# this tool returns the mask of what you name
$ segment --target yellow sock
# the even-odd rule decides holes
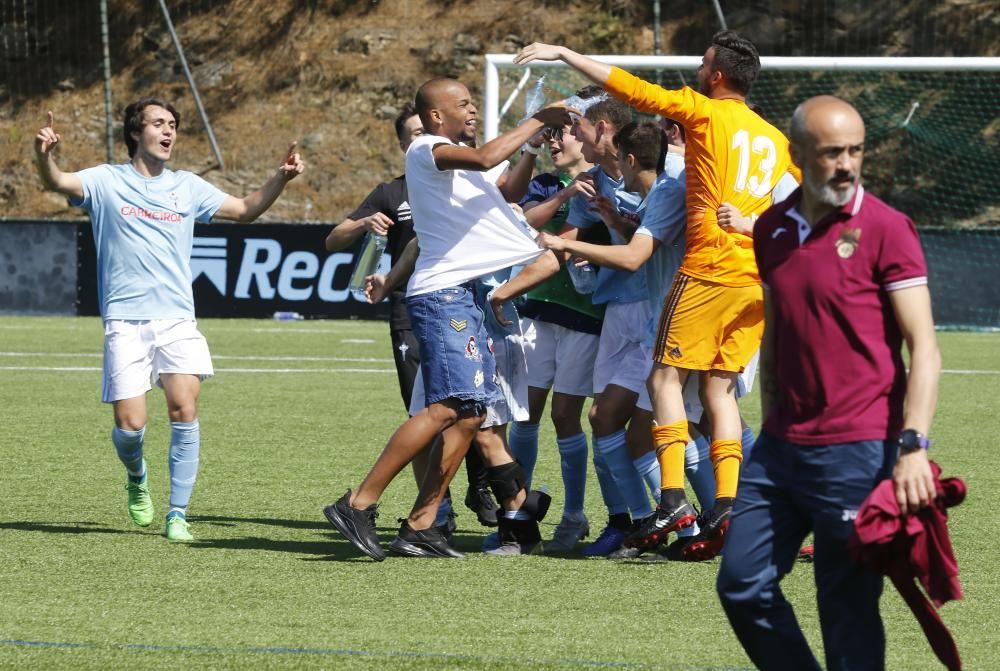
[[[689,441],[686,421],[681,421],[666,425],[654,425],[652,429],[653,440],[661,472],[661,489],[675,489],[684,487],[684,469],[685,447]]]
[[[740,467],[742,459],[742,448],[739,440],[729,439],[712,441],[710,448],[710,455],[716,479],[716,498],[734,498],[736,494]]]

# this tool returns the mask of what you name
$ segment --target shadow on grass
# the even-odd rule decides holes
[[[243,517],[200,515],[194,515],[189,518],[193,522],[205,523],[216,526],[234,527],[240,524],[256,524],[272,526],[277,526],[294,529],[318,530],[331,529],[329,523],[321,521],[284,519],[253,517]]]
[[[313,556],[303,558],[311,561],[320,560],[343,561],[360,559],[359,553],[348,541],[332,538],[328,540],[303,541],[249,536],[240,538],[198,539],[189,546],[198,549],[242,550],[256,551],[281,552]]]
[[[50,523],[40,522],[0,522],[0,529],[4,529],[20,531],[30,531],[50,533],[73,534],[126,534],[143,533],[140,531],[105,527],[95,522]]]

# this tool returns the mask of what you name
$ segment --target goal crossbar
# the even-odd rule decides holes
[[[761,57],[761,69],[770,70],[801,71],[904,71],[1000,72],[1000,58],[993,57],[772,57]],[[498,135],[500,121],[500,69],[512,69],[521,67],[513,64],[513,54],[487,54],[485,58],[484,97],[484,137],[487,142]],[[594,60],[623,68],[666,69],[695,69],[701,64],[702,56],[591,55]],[[565,68],[569,66],[561,61],[535,61],[523,69]],[[519,92],[527,80],[527,73],[512,96]]]

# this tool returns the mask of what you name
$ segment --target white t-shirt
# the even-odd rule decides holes
[[[494,182],[498,171],[440,170],[433,159],[432,149],[439,144],[455,144],[441,136],[425,135],[415,139],[406,152],[406,173],[409,199],[420,252],[407,288],[407,296],[416,295],[451,287],[512,266],[529,264],[542,253],[533,240],[537,234],[509,205]]]

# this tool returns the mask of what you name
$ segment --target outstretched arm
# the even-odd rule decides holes
[[[561,60],[577,70],[597,84],[604,86],[610,74],[612,67],[571,50],[566,47],[535,42],[522,48],[513,60],[514,64],[523,65],[537,60],[546,61]]]
[[[551,106],[541,110],[515,128],[500,135],[479,147],[472,147],[450,144],[440,144],[433,148],[434,162],[439,170],[463,169],[481,171],[489,170],[508,158],[528,140],[545,127],[561,128],[572,122],[566,108],[559,106]]]
[[[83,197],[83,185],[79,177],[74,173],[64,173],[57,166],[52,152],[61,139],[60,135],[54,131],[54,114],[50,110],[47,114],[47,125],[38,131],[35,140],[36,166],[43,184],[47,190],[52,190],[67,196],[79,199]]]
[[[295,151],[297,143],[293,141],[289,147],[287,155],[277,170],[260,189],[243,198],[228,196],[215,214],[219,218],[246,223],[253,221],[270,208],[282,192],[287,183],[303,172],[304,164],[299,154]]]
[[[542,233],[539,236],[539,243],[546,248],[558,252],[565,252],[584,259],[598,265],[631,272],[638,270],[653,254],[661,243],[650,235],[635,235],[627,245],[599,245]]]

